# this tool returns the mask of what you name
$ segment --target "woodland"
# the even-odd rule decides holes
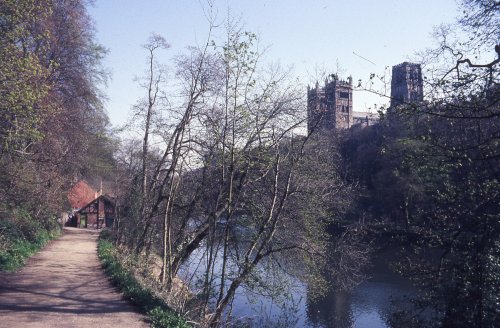
[[[96,42],[94,26],[85,0],[1,0],[0,5],[0,270],[11,270],[60,231],[60,214],[68,209],[66,193],[77,179],[99,177],[112,187],[118,211],[110,234],[124,266],[195,326],[214,327],[236,324],[231,309],[237,289],[253,288],[274,297],[287,287],[279,284],[280,272],[286,272],[309,284],[312,298],[334,289],[349,289],[363,281],[373,253],[389,248],[398,250],[391,268],[414,283],[422,291],[387,319],[390,327],[497,327],[500,323],[500,97],[499,77],[500,55],[499,2],[494,0],[463,0],[460,5],[464,12],[455,24],[435,29],[436,47],[418,53],[424,74],[425,101],[380,109],[380,124],[356,130],[306,132],[306,92],[297,85],[293,72],[276,65],[267,65],[257,46],[258,37],[230,17],[222,28],[208,17],[208,33],[202,46],[189,48],[171,64],[175,74],[167,73],[159,55],[170,47],[161,35],[152,33],[143,46],[146,63],[144,76],[138,81],[145,95],[132,106],[126,129],[135,129],[141,138],[118,138],[106,115],[103,91],[109,75],[101,63],[108,50]],[[178,293],[186,283],[177,278],[187,260],[192,261],[194,254],[200,254],[201,273],[193,291]],[[224,37],[216,38],[214,30],[224,28]],[[380,78],[374,73],[367,80]]]

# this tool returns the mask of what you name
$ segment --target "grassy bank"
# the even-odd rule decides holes
[[[11,211],[8,215],[4,212],[0,213],[0,271],[14,271],[23,266],[28,258],[33,255],[47,244],[51,240],[60,236],[61,230],[55,219],[43,223],[38,220],[31,217],[28,212],[21,210],[13,213]]]
[[[164,301],[157,297],[148,289],[140,285],[133,275],[124,268],[116,255],[118,252],[110,240],[108,231],[104,230],[100,235],[98,247],[98,253],[105,271],[112,281],[113,284],[118,287],[123,294],[135,304],[140,307],[142,311],[150,317],[152,323],[152,327],[159,328],[185,328],[190,327],[182,317],[182,316],[176,313],[167,306]]]

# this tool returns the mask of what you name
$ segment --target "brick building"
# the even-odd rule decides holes
[[[75,222],[77,227],[86,228],[90,227],[98,229],[105,227],[112,227],[115,214],[115,204],[114,200],[110,197],[106,195],[100,195],[98,197],[82,207],[82,208],[75,213]]]
[[[115,215],[115,202],[111,196],[103,194],[103,190],[102,181],[100,184],[100,190],[96,191],[86,180],[79,180],[68,192],[67,197],[71,207],[71,213],[68,220],[65,224],[69,226],[84,228],[92,227],[98,229],[103,227],[112,225]]]

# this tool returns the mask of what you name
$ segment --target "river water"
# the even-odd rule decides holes
[[[368,271],[369,279],[349,292],[343,291],[332,291],[323,297],[315,299],[311,297],[307,285],[292,276],[283,274],[276,280],[281,281],[286,288],[283,292],[282,297],[278,297],[273,300],[262,291],[256,292],[245,286],[240,287],[237,291],[233,304],[232,315],[241,320],[237,325],[245,324],[255,327],[292,327],[303,328],[307,327],[322,328],[348,328],[352,327],[361,328],[384,328],[389,327],[386,321],[387,317],[399,300],[407,296],[415,295],[415,290],[409,282],[390,270],[387,263],[390,258],[387,254],[379,254],[374,261],[373,265]],[[197,283],[201,280],[204,265],[203,256],[204,251],[201,247],[198,252],[193,254],[180,273],[181,277],[190,283],[194,291]]]

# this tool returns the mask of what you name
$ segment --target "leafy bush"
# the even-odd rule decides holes
[[[28,212],[21,209],[14,212],[9,212],[1,211],[0,216],[0,271],[13,271],[23,266],[27,259],[47,244],[50,240],[55,238],[60,235],[60,230],[58,225],[51,222],[45,225],[38,220],[30,216]]]
[[[116,249],[110,240],[112,236],[104,229],[100,235],[98,247],[98,253],[103,267],[106,273],[110,278],[113,284],[118,287],[120,291],[136,305],[140,307],[142,311],[148,315],[151,319],[152,327],[157,328],[186,328],[190,327],[181,315],[175,312],[167,306],[163,300],[153,295],[151,291],[139,284],[135,277],[123,267],[116,256]]]

